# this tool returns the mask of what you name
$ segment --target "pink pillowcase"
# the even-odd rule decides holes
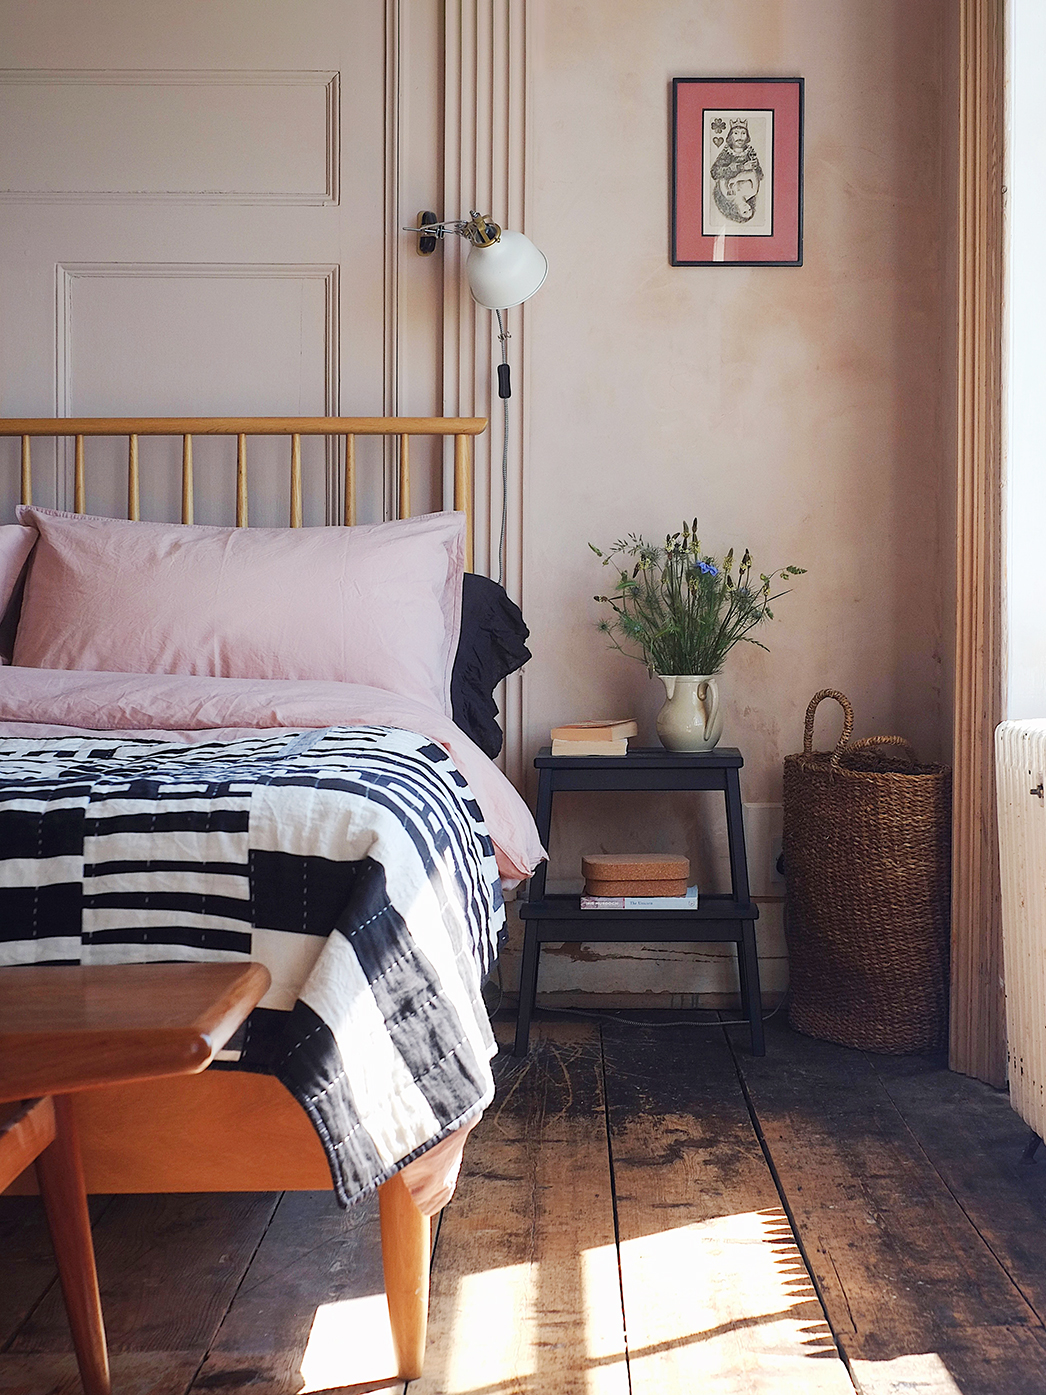
[[[240,529],[113,520],[21,506],[16,516],[39,534],[25,592],[12,661],[19,666],[67,670],[200,675],[243,678],[323,679],[365,684],[402,694],[451,715],[450,677],[459,634],[465,521],[461,513],[442,513],[378,525],[300,529]]]

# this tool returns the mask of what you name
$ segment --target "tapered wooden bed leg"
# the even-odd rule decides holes
[[[417,1208],[404,1181],[397,1174],[379,1188],[379,1202],[383,1266],[394,1348],[398,1364],[398,1374],[401,1379],[412,1380],[421,1377],[425,1351],[428,1309],[430,1240],[430,1219]]]

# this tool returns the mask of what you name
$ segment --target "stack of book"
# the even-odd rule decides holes
[[[688,887],[685,894],[681,896],[596,896],[583,893],[580,899],[580,910],[696,910],[699,904],[699,889],[695,884]]]
[[[623,756],[627,754],[628,738],[638,735],[638,723],[632,719],[597,719],[554,727],[551,731],[551,755],[556,756]]]
[[[580,904],[582,910],[678,910],[696,909],[698,902],[698,887],[690,884],[690,862],[684,855],[628,853],[624,854],[591,854],[582,857],[582,865],[585,885]]]

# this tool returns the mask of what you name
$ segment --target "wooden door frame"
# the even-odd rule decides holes
[[[958,37],[957,364],[956,461],[956,574],[951,1019],[950,1066],[1000,1087],[1006,1080],[1006,1052],[994,767],[994,730],[1002,716],[1003,663],[1002,440],[1002,346],[1004,243],[1004,62],[1005,0],[961,0]]]

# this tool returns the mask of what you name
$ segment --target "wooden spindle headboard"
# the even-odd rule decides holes
[[[398,518],[410,517],[411,488],[409,440],[411,436],[454,436],[454,509],[467,514],[466,568],[472,570],[474,547],[473,494],[471,438],[486,429],[485,418],[395,417],[277,417],[271,418],[112,418],[0,419],[0,437],[21,437],[21,502],[32,503],[31,438],[75,438],[74,511],[86,512],[86,436],[126,437],[128,441],[127,486],[127,518],[139,520],[139,437],[144,436],[182,437],[182,523],[194,522],[193,436],[227,436],[236,438],[236,526],[248,526],[248,438],[252,436],[288,436],[290,441],[290,527],[302,527],[301,436],[344,436],[344,525],[356,523],[356,476],[355,443],[358,436],[398,437]]]

